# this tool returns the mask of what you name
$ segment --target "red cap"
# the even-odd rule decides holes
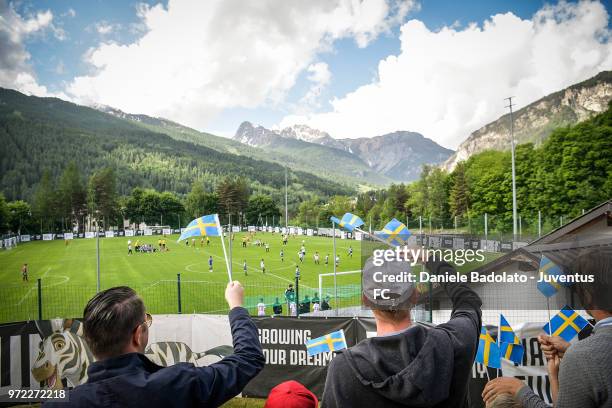
[[[272,389],[265,404],[264,408],[318,408],[318,400],[315,395],[299,382],[291,380],[281,383]]]

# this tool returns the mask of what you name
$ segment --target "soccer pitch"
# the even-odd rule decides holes
[[[158,248],[159,236],[100,238],[101,289],[122,285],[130,286],[139,293],[151,314],[177,313],[179,305],[177,274],[181,274],[180,299],[182,313],[224,313],[228,309],[223,297],[228,278],[220,238],[211,238],[209,247],[197,240],[195,246],[176,242],[178,235],[166,236],[168,251],[162,252],[128,254],[128,239]],[[38,290],[37,279],[41,279],[42,318],[46,319],[58,317],[81,317],[85,303],[96,293],[96,239],[78,239],[69,241],[57,240],[24,243],[13,249],[0,252],[0,322],[38,319]],[[282,245],[281,234],[257,232],[247,244],[246,248],[242,248],[242,236],[249,237],[249,232],[236,233],[232,247],[233,277],[245,286],[246,305],[252,312],[262,296],[269,307],[266,313],[271,314],[271,305],[277,296],[283,304],[283,293],[289,283],[294,283],[296,265],[300,266],[301,276],[299,294],[301,300],[306,295],[312,297],[318,290],[318,277],[320,273],[329,273],[333,271],[332,239],[324,237],[290,236],[286,246]],[[360,270],[360,241],[336,239],[337,253],[340,258],[338,272]],[[340,307],[359,303],[360,274],[338,276]],[[29,267],[29,282],[22,282],[21,267],[26,262]],[[324,281],[324,293],[333,296],[332,278]],[[306,249],[304,263],[300,262],[298,254],[303,242]],[[253,245],[257,239],[269,244],[269,252],[262,246]],[[321,264],[315,264],[313,256],[318,250]],[[213,256],[213,271],[209,272],[208,257]],[[260,262],[263,258],[267,273],[261,273]],[[348,256],[349,245],[353,247],[353,257]],[[243,263],[246,259],[247,275],[243,272]],[[325,257],[329,253],[329,263],[325,266]],[[284,262],[280,256],[281,248],[284,252]],[[229,253],[229,245],[226,238],[226,248]],[[286,304],[282,310],[286,315]]]

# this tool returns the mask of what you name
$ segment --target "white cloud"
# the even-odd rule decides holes
[[[473,131],[506,112],[503,98],[513,95],[519,108],[539,98],[612,67],[612,43],[609,42],[608,15],[604,6],[598,2],[583,1],[578,3],[560,3],[554,6],[545,6],[530,20],[521,19],[510,13],[494,15],[480,27],[474,23],[464,28],[446,27],[434,33],[418,20],[409,21],[401,27],[401,52],[379,62],[377,79],[340,98],[333,100],[331,112],[306,115],[289,115],[277,125],[281,127],[302,123],[328,132],[335,137],[357,137],[378,135],[397,130],[411,130],[420,132],[446,146],[454,148]]]
[[[69,8],[65,13],[61,14],[62,17],[68,17],[72,18],[76,16],[76,12],[73,8]]]
[[[96,23],[92,27],[99,35],[104,36],[108,35],[116,31],[121,28],[120,24],[112,24],[105,21],[101,21]]]
[[[87,61],[92,67],[92,74],[75,78],[67,88],[67,92],[81,103],[100,103],[116,107],[129,112],[138,112],[167,117],[201,129],[222,109],[238,107],[251,108],[279,103],[294,84],[299,73],[311,65],[318,53],[330,50],[334,41],[341,38],[352,38],[362,47],[404,17],[413,4],[411,0],[389,4],[386,0],[314,0],[294,2],[271,0],[246,1],[238,0],[170,0],[167,6],[140,6],[137,12],[145,27],[143,36],[133,43],[124,45],[103,43],[87,54]]]
[[[308,91],[300,101],[300,108],[308,110],[314,108],[320,107],[320,98],[323,91],[327,86],[331,79],[331,73],[328,64],[323,62],[319,62],[310,65],[307,69],[308,74],[307,78],[312,84]]]
[[[38,12],[27,18],[21,17],[10,4],[4,0],[0,0],[0,86],[15,89],[30,94],[34,94],[43,96],[48,94],[46,87],[39,85],[29,62],[30,56],[23,43],[28,37],[43,33],[48,30],[52,31],[58,39],[65,38],[64,31],[53,26],[53,15],[50,10]]]

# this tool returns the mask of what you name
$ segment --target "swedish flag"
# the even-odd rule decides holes
[[[404,245],[407,241],[411,234],[407,227],[401,222],[394,218],[388,223],[386,225],[381,231],[377,233],[380,237],[390,244],[394,246],[399,246]]]
[[[337,220],[339,219],[333,216],[329,219],[339,225],[340,228],[343,228],[351,232],[356,228],[358,228],[364,224],[361,218],[353,214],[349,213],[345,213],[341,220]]]
[[[522,345],[502,342],[500,345],[500,351],[501,355],[504,359],[509,360],[517,364],[521,364],[523,359],[524,349]]]
[[[217,213],[200,217],[193,220],[184,228],[178,240],[179,241],[192,237],[199,236],[207,236],[212,237],[221,236],[222,232]]]
[[[502,314],[500,314],[499,338],[499,341],[511,344],[519,344],[520,342],[519,338],[516,335],[511,327],[508,322]]]
[[[498,346],[494,340],[487,331],[485,327],[482,327],[480,337],[478,348],[476,356],[476,362],[480,363],[488,367],[495,368],[501,368],[500,350]]]
[[[584,327],[589,324],[587,320],[583,318],[575,311],[566,305],[562,308],[560,312],[552,318],[550,322],[546,324],[543,328],[546,333],[550,333],[554,336],[560,336],[569,343],[577,334],[581,332]]]
[[[560,276],[564,274],[562,269],[548,258],[546,256],[542,256],[539,268],[539,271],[543,278],[545,276],[555,277]],[[545,296],[550,297],[557,293],[560,287],[560,283],[552,281],[550,282],[538,281],[537,286],[538,290]]]
[[[306,342],[306,346],[308,355],[311,356],[326,352],[342,350],[347,348],[347,345],[343,329],[335,332],[330,333],[318,338],[312,339]]]

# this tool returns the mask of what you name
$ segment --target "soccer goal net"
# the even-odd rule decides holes
[[[337,292],[338,300],[338,306],[341,307],[355,306],[360,304],[361,296],[361,270],[356,270],[352,271],[336,272],[336,288],[334,285],[334,273],[323,273],[319,274],[319,279],[318,286],[320,299],[324,299],[326,296],[333,300]]]

